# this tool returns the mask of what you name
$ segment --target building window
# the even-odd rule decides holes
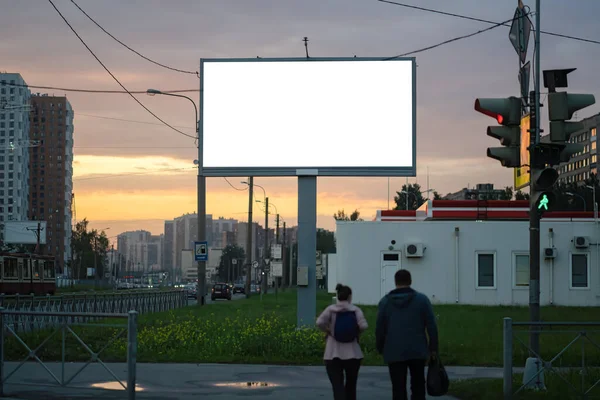
[[[591,136],[594,137],[596,136],[596,128],[592,128],[591,131]]]
[[[589,289],[590,274],[590,270],[588,253],[571,254],[570,271],[570,289]]]
[[[530,271],[529,262],[530,264],[529,254],[525,252],[520,253],[515,253],[513,257],[514,273],[514,286],[518,288],[529,287]]]
[[[494,252],[476,252],[476,289],[496,289],[496,261]]]

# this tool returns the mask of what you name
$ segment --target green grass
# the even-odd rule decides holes
[[[552,373],[545,373],[546,391],[523,390],[512,397],[516,400],[535,400],[539,399],[550,400],[560,400],[580,398],[576,396],[581,390],[581,376],[578,372],[575,371],[568,373],[561,372],[562,376],[574,386],[578,390],[575,391],[560,377]],[[451,381],[449,394],[454,396],[462,400],[503,400],[503,381],[500,379],[470,379],[466,380]],[[588,370],[588,375],[585,375],[584,393],[600,378],[600,371],[597,369],[593,370]],[[513,380],[513,393],[520,388],[522,383],[522,374],[515,374]],[[600,398],[600,385],[594,388],[588,395],[588,398]]]
[[[192,306],[167,312],[140,316],[138,331],[138,362],[196,362],[255,363],[321,365],[325,341],[322,333],[312,329],[296,331],[296,292],[287,290],[276,298],[272,293],[265,295],[262,303],[257,295],[248,300],[224,301],[204,307]],[[502,318],[508,316],[517,321],[528,320],[528,310],[524,307],[495,307],[436,305],[434,311],[438,317],[440,340],[440,352],[444,365],[502,366]],[[564,321],[585,321],[598,320],[598,308],[553,308],[543,308],[542,315],[545,320]],[[362,308],[369,322],[370,328],[361,338],[361,345],[365,356],[364,365],[382,365],[382,360],[375,350],[375,329],[376,307],[368,306]],[[565,334],[541,334],[542,355],[546,358],[553,356],[575,337],[575,333]],[[96,351],[106,343],[106,339],[116,334],[116,329],[75,327],[75,331],[81,334],[86,343],[90,342]],[[124,361],[126,340],[120,339],[106,350],[106,361]],[[579,342],[558,361],[564,366],[581,364],[580,346]],[[60,359],[60,335],[43,348],[43,355],[48,359]],[[74,361],[85,359],[83,348],[69,337],[67,360]],[[514,353],[514,366],[523,366],[527,355],[526,349],[515,340]],[[588,365],[600,365],[600,351],[586,343],[586,361]],[[26,354],[17,343],[9,343],[5,348],[8,359],[15,359]],[[331,303],[331,295],[319,291],[317,302],[318,313]],[[43,331],[25,335],[29,344],[34,346],[44,340]],[[527,333],[516,334],[527,343]]]

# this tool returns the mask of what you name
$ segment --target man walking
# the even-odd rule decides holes
[[[393,390],[393,400],[407,400],[407,371],[410,369],[412,400],[425,400],[426,396],[425,373],[425,365],[430,353],[438,353],[438,332],[432,306],[427,296],[411,288],[412,279],[409,271],[402,269],[396,272],[395,277],[396,288],[382,298],[378,306],[378,312],[376,326],[376,344],[378,352],[383,355],[385,363],[388,364]],[[427,341],[426,332],[429,338]]]

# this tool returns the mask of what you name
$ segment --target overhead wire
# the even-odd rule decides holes
[[[21,87],[38,89],[51,90],[70,92],[90,93],[105,94],[147,94],[147,90],[141,91],[112,90],[81,89],[75,88],[67,88],[48,86],[44,86],[24,84],[13,83],[5,82],[0,82],[0,86],[4,86]],[[161,92],[166,93],[180,93],[199,92],[199,89],[180,89],[178,90],[161,90]]]
[[[142,103],[132,94],[128,90],[104,64],[80,36],[60,11],[55,5],[52,0],[48,0],[53,7],[63,20],[86,48],[92,55],[100,64],[106,71],[131,97],[133,99],[143,108],[149,113],[166,126],[179,133],[192,139],[196,139],[196,137],[185,133],[174,127],[163,120],[154,113]]]
[[[70,1],[91,21],[106,34],[121,45],[134,53],[144,59],[154,64],[166,69],[182,73],[193,74],[199,77],[199,72],[195,71],[190,71],[171,67],[153,60],[145,56],[124,43],[120,40],[110,33],[97,22],[73,0]]]
[[[511,20],[502,23],[475,17],[433,9],[413,5],[389,0],[376,0],[379,2],[412,9],[429,12],[442,15],[451,16],[457,18],[479,22],[495,25],[500,24],[500,25],[510,27],[508,24]],[[600,41],[576,36],[547,31],[540,31],[541,34],[569,39],[584,42],[596,44],[600,44]]]
[[[241,189],[236,187],[225,177],[223,177],[225,180],[229,185],[230,186],[234,189],[238,191],[244,191],[248,190],[248,186],[244,187],[246,188]]]
[[[382,59],[384,60],[391,60],[415,54],[429,50],[454,42],[481,34],[497,28],[504,25],[506,23],[513,20],[512,17],[510,20],[504,21],[490,27],[483,29],[477,31],[470,34],[463,35],[449,39],[439,43],[412,51],[394,56],[392,57]]]

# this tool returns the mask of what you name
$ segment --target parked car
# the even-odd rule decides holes
[[[225,283],[218,283],[213,285],[211,292],[211,300],[213,301],[216,299],[224,299],[231,300],[232,298],[232,293],[231,289],[229,285]]]
[[[245,294],[245,288],[243,284],[235,284],[233,290],[233,294]]]
[[[185,286],[184,289],[187,293],[188,298],[193,298],[197,299],[198,294],[197,291],[197,285],[195,284],[189,284]]]

